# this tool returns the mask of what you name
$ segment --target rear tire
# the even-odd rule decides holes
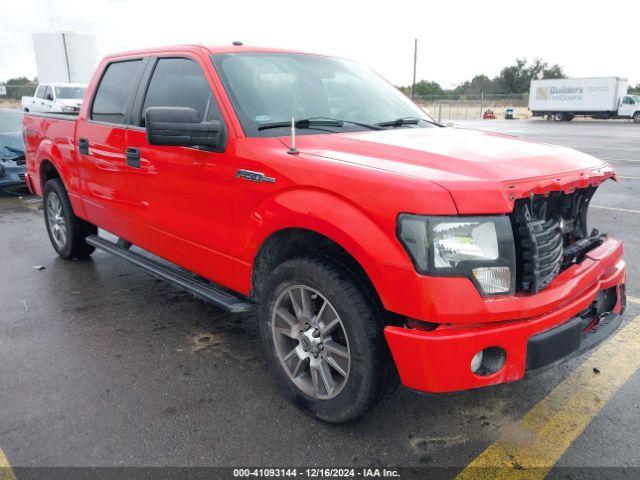
[[[327,422],[340,423],[351,421],[363,415],[392,392],[398,383],[396,371],[383,334],[383,323],[379,309],[366,290],[345,267],[325,257],[303,257],[286,261],[275,269],[267,278],[260,304],[260,325],[263,348],[271,369],[280,387],[288,397],[313,415]]]
[[[77,217],[74,213],[65,187],[60,179],[56,178],[46,182],[44,189],[43,200],[45,220],[48,234],[53,247],[60,257],[67,259],[76,258],[80,259],[89,257],[95,248],[87,244],[85,240],[88,235],[97,234],[97,227]]]

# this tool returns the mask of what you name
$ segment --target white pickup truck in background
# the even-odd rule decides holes
[[[23,95],[21,104],[22,110],[26,112],[46,112],[69,113],[78,113],[86,91],[86,85],[70,83],[44,83],[39,84],[33,97]]]
[[[592,77],[590,78],[578,78],[556,79],[532,80],[529,98],[529,108],[534,116],[546,116],[557,121],[569,121],[578,115],[601,119],[608,119],[621,118],[632,119],[636,123],[640,123],[640,96],[627,94],[628,80],[620,77]]]

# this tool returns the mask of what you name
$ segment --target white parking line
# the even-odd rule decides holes
[[[628,213],[640,214],[640,210],[627,209],[614,207],[599,206],[595,205],[591,205],[591,208],[606,210],[612,211],[616,211]]]
[[[569,145],[568,147],[576,149],[586,149],[609,150],[640,151],[640,148],[619,147],[605,146],[607,147],[601,146],[587,146],[583,144],[581,145]]]
[[[609,158],[597,157],[601,160],[608,162],[614,162],[633,163],[640,163],[640,159],[623,159]]]
[[[617,177],[621,179],[636,180],[640,180],[640,177],[627,176],[623,176],[619,175]]]

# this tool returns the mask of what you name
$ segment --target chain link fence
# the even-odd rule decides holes
[[[36,83],[23,84],[17,85],[7,85],[0,82],[0,107],[7,108],[16,108],[20,106],[22,96],[33,96],[35,92],[37,85]]]
[[[507,108],[512,108],[514,112],[514,118],[529,118],[528,102],[529,94],[480,94],[474,95],[414,95],[414,101],[428,112],[432,117],[441,122],[456,120],[466,120],[481,119],[486,111],[491,110],[497,118],[504,118]]]

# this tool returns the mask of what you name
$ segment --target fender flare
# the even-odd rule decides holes
[[[412,269],[410,259],[395,237],[395,224],[389,226],[388,231],[377,223],[358,206],[347,199],[325,190],[305,188],[296,188],[279,192],[268,198],[248,216],[245,224],[239,230],[251,233],[244,241],[239,243],[246,246],[242,254],[243,260],[250,264],[252,271],[257,256],[264,242],[277,232],[288,229],[304,229],[328,238],[344,249],[361,267],[368,277],[383,303],[390,286],[388,277],[385,273],[385,267],[390,266]]]

